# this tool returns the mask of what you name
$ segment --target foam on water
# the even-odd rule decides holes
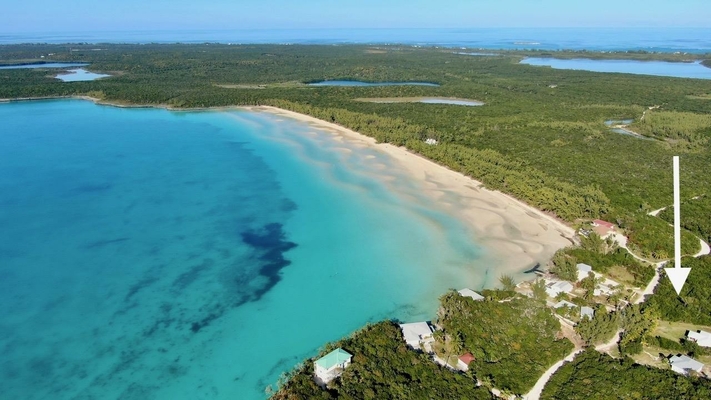
[[[121,109],[67,100],[0,105],[0,118],[5,125],[0,137],[0,347],[0,379],[5,397],[28,399],[256,399],[265,397],[264,388],[327,341],[342,337],[365,323],[386,318],[413,320],[433,317],[438,296],[449,287],[480,287],[495,280],[488,254],[474,243],[469,232],[419,191],[419,187],[379,150],[360,147],[307,125],[264,114],[241,111],[184,113],[147,109]]]

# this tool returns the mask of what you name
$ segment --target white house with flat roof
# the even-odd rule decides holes
[[[581,315],[581,319],[587,316],[590,320],[591,319],[594,317],[594,309],[590,307],[584,306],[582,306],[580,311]]]
[[[669,360],[672,370],[678,373],[686,375],[691,371],[699,373],[703,370],[704,364],[689,357],[685,355],[678,355],[670,358]]]
[[[578,263],[577,266],[578,273],[577,274],[577,281],[580,281],[587,277],[590,272],[593,272],[592,267],[592,266],[582,263]]]
[[[565,300],[562,300],[560,301],[553,306],[557,309],[563,307],[576,308],[577,306],[575,304]]]
[[[574,287],[570,282],[564,281],[558,281],[550,280],[546,282],[546,293],[551,297],[556,297],[560,293],[569,293],[573,291]]]
[[[340,348],[337,348],[323,357],[315,361],[314,370],[317,383],[322,384],[326,384],[340,376],[343,372],[350,364],[352,359],[352,355]]]
[[[428,353],[432,349],[428,347],[434,342],[432,327],[426,322],[418,322],[414,323],[400,324],[404,339],[408,345],[414,349],[424,348]]]
[[[706,347],[711,347],[711,333],[701,330],[696,331],[688,331],[687,338],[696,342],[699,346]]]
[[[470,289],[466,288],[465,288],[458,291],[459,294],[464,297],[469,297],[476,301],[479,301],[484,300],[484,297],[478,293]]]

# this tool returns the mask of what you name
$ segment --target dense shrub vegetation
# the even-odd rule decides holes
[[[695,199],[690,199],[681,203],[681,226],[697,235],[708,243],[711,242],[711,194],[705,195]],[[658,216],[669,223],[673,225],[674,211],[674,207],[672,206],[662,211]]]
[[[560,330],[560,323],[543,303],[529,298],[515,297],[502,301],[475,301],[451,291],[442,297],[438,322],[443,328],[444,336],[461,341],[462,353],[471,352],[476,358],[469,367],[473,370],[478,378],[489,381],[497,388],[519,394],[528,392],[543,372],[574,349],[572,343],[564,338],[558,338],[557,334]]]
[[[691,271],[680,296],[677,295],[668,279],[664,276],[656,288],[654,293],[646,303],[650,307],[656,308],[662,319],[668,321],[681,321],[704,325],[711,325],[711,277],[711,256],[705,256],[700,258],[684,258],[681,263],[685,267],[690,267]]]
[[[590,349],[576,356],[573,362],[567,363],[554,374],[544,389],[540,399],[571,400],[645,399],[673,399],[686,400],[711,398],[711,383],[707,379],[686,377],[670,370],[664,370],[637,364],[630,358],[615,359],[605,354],[601,354]]]

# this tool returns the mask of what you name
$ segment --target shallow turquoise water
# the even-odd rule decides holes
[[[549,66],[555,69],[586,70],[586,71],[624,73],[672,77],[703,79],[711,79],[711,68],[707,68],[698,61],[694,62],[639,61],[627,60],[609,60],[575,59],[538,58],[533,57],[526,58],[520,63],[538,66]]]
[[[150,109],[119,109],[76,100],[0,104],[0,230],[0,382],[6,399],[261,399],[265,388],[302,359],[314,355],[323,343],[343,336],[369,321],[395,317],[406,321],[433,318],[438,296],[449,287],[493,285],[491,256],[473,242],[470,233],[429,199],[418,195],[419,186],[376,149],[361,149],[310,126],[266,114],[241,111],[184,113]]]

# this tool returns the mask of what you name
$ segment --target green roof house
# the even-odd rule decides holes
[[[352,355],[340,348],[339,348],[332,351],[323,357],[315,361],[314,370],[317,383],[322,384],[326,384],[342,374],[342,372],[351,364]]]

